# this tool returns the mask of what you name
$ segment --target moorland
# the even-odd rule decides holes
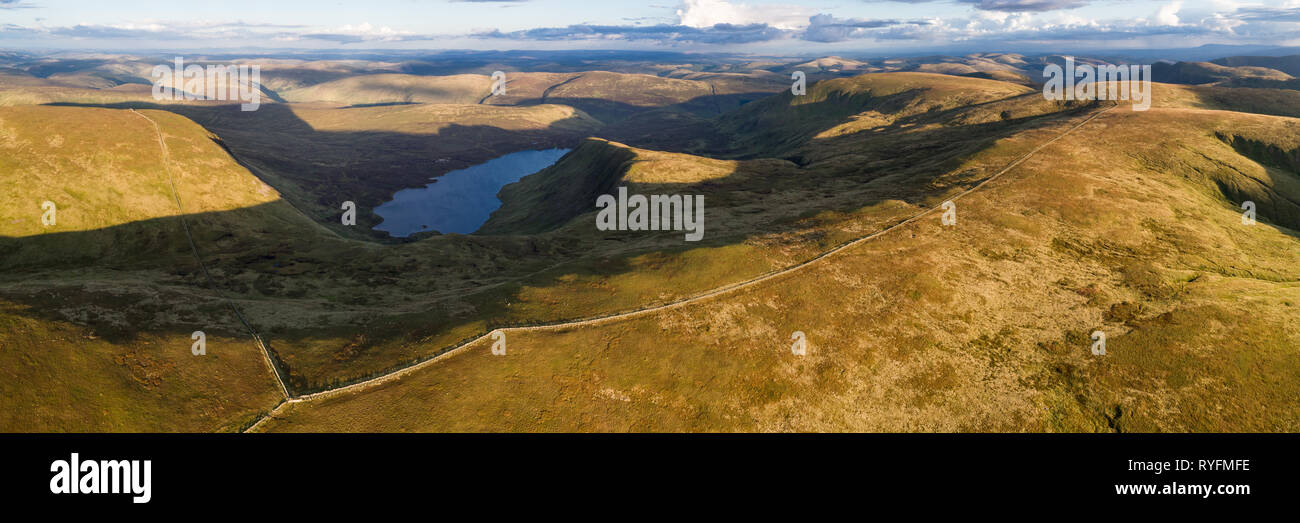
[[[260,65],[265,104],[253,112],[226,101],[155,101],[148,76],[155,57],[4,55],[0,75],[0,427],[25,431],[1293,431],[1300,427],[1300,129],[1295,58],[1228,57],[1207,62],[1157,63],[1151,110],[1132,111],[1127,102],[1046,101],[1035,79],[1063,57],[987,53],[964,56],[869,60],[612,55],[590,59],[469,55],[458,60],[219,57],[209,59]],[[377,230],[374,209],[403,188],[513,152],[558,147],[573,149],[553,165],[500,189],[501,206],[475,234],[424,232],[397,239]],[[622,186],[634,193],[703,195],[708,233],[696,243],[673,231],[601,231],[595,226],[597,198]],[[345,226],[338,217],[342,201],[356,202],[357,224]],[[507,94],[492,95],[492,71],[506,70]],[[192,332],[207,333],[206,355],[191,354]],[[790,93],[793,71],[808,75],[807,93]],[[956,225],[941,223],[941,203],[956,202]],[[57,224],[42,224],[44,201],[57,205]],[[1105,356],[1090,352],[1097,330],[1108,337]],[[806,355],[790,351],[795,331],[807,336]],[[491,351],[497,330],[509,341],[504,357]],[[1257,223],[1242,222],[1245,201],[1257,208]]]

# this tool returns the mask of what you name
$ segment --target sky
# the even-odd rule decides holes
[[[764,0],[699,0],[638,2],[617,0],[234,0],[198,2],[127,0],[0,0],[0,49],[161,50],[200,49],[494,49],[498,50],[621,49],[705,52],[796,53],[903,50],[1049,50],[1061,46],[1126,49],[1190,48],[1206,44],[1300,46],[1300,0],[838,0],[816,1]]]

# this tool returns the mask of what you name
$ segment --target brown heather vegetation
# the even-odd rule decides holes
[[[726,296],[644,317],[556,332],[511,334],[507,357],[493,357],[484,344],[396,382],[340,397],[292,405],[267,424],[270,430],[507,430],[659,430],[1114,431],[1295,431],[1300,424],[1299,344],[1300,255],[1294,230],[1278,225],[1245,226],[1208,177],[1239,172],[1265,182],[1295,176],[1242,157],[1214,135],[1221,128],[1252,128],[1295,136],[1296,121],[1172,108],[1134,114],[1122,109],[1104,116],[959,204],[959,227],[943,228],[936,216],[830,258],[808,270]],[[1048,130],[1016,136],[980,154],[1000,157],[1049,136]],[[1091,356],[1089,334],[1098,328],[1110,334],[1107,357]],[[809,356],[793,357],[788,337],[797,329],[809,334]],[[1149,128],[1165,130],[1151,141]]]
[[[277,387],[256,346],[219,296],[230,297],[268,342],[296,394],[306,393],[396,370],[501,326],[558,322],[668,303],[796,264],[942,203],[1102,108],[1098,105],[1052,103],[1019,83],[927,73],[873,74],[812,84],[806,97],[779,94],[741,105],[757,86],[783,86],[762,74],[746,76],[715,96],[719,74],[526,73],[512,79],[510,99],[477,104],[478,77],[351,79],[348,68],[295,65],[276,77],[283,99],[250,114],[213,102],[160,105],[87,87],[32,88],[14,80],[1,90],[0,143],[0,246],[0,369],[7,373],[0,414],[5,430],[239,430],[279,403]],[[1300,425],[1297,234],[1300,218],[1294,90],[1161,86],[1151,111],[1111,110],[958,203],[958,227],[941,227],[937,214],[778,278],[685,306],[590,326],[509,334],[508,356],[493,357],[482,342],[381,386],[282,407],[260,430],[500,430],[1295,431]],[[577,148],[555,165],[502,190],[503,205],[479,235],[423,234],[403,243],[371,236],[369,208],[428,177],[512,151],[564,144]],[[639,234],[595,231],[593,197],[621,184],[639,193],[704,194],[707,208],[706,241],[684,245],[680,232]],[[162,129],[183,211],[218,288],[208,288],[180,227],[157,137],[142,113]],[[962,63],[996,79],[1017,57],[987,54]],[[365,212],[354,229],[338,226],[338,203],[354,199]],[[1242,226],[1238,204],[1246,198],[1259,203],[1260,225]],[[208,332],[208,358],[189,356],[190,331]],[[59,203],[59,226],[41,228],[39,203]],[[1090,355],[1091,331],[1109,334],[1108,356]],[[790,355],[790,334],[808,334],[808,356]],[[108,107],[36,106],[51,101]]]

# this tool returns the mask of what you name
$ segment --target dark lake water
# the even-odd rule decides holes
[[[375,229],[388,232],[393,237],[405,237],[418,232],[434,230],[444,233],[472,233],[481,227],[501,204],[496,195],[503,186],[552,165],[570,149],[548,149],[511,153],[471,167],[446,173],[424,187],[398,191],[391,200],[376,208],[375,213],[384,219]]]

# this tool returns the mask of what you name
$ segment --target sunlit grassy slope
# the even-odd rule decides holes
[[[486,75],[421,76],[404,74],[381,74],[353,76],[279,92],[283,99],[292,102],[333,102],[359,105],[405,103],[522,105],[553,103],[572,105],[591,113],[603,120],[618,118],[638,109],[679,105],[688,110],[717,110],[716,101],[691,103],[716,94],[737,94],[747,92],[768,92],[776,90],[771,83],[727,78],[704,77],[700,80],[669,78],[650,75],[595,71],[576,73],[506,72],[505,93],[492,93],[493,78]],[[713,84],[723,85],[719,92]]]
[[[0,108],[0,182],[5,188],[0,214],[0,366],[1,428],[14,431],[235,431],[278,402],[279,394],[261,353],[227,307],[204,284],[181,227],[156,134],[148,120],[126,110],[60,107]],[[222,220],[193,219],[195,227],[238,228],[275,219],[276,212],[236,211],[244,206],[273,206],[277,194],[228,158],[201,127],[169,112],[143,111],[162,126],[171,155],[173,171],[186,212],[223,216]],[[207,356],[191,355],[191,334],[196,330],[207,334]],[[56,224],[43,227],[41,201],[57,204]]]
[[[296,405],[268,426],[275,430],[1296,430],[1294,376],[1297,189],[1295,120],[1229,111],[1284,112],[1275,90],[1244,90],[1237,96],[1175,85],[1147,114],[1116,109],[959,204],[959,226],[941,229],[938,216],[743,292],[651,316],[556,333],[510,334],[509,356],[493,359],[479,346],[391,385],[326,401]],[[464,162],[475,148],[517,147],[607,130],[573,98],[521,106],[421,104],[345,108],[338,103],[269,104],[254,113],[194,104],[139,111],[162,126],[188,222],[221,294],[232,298],[270,345],[298,394],[398,369],[499,326],[553,322],[662,304],[785,267],[936,206],[1102,107],[1050,102],[1017,84],[906,72],[811,85],[808,101],[777,95],[711,121],[689,107],[662,109],[691,116],[676,153],[594,137],[551,168],[502,190],[503,206],[484,234],[429,236],[401,244],[381,244],[336,225],[339,199],[365,199],[352,188],[401,186],[374,173],[428,174],[411,168],[447,153]],[[3,368],[11,374],[7,422],[37,430],[234,430],[279,401],[274,384],[253,343],[199,271],[180,229],[152,125],[130,111],[80,107],[0,108],[0,174],[16,202],[0,210],[0,310]],[[594,195],[619,184],[644,193],[703,194],[707,201],[706,240],[688,245],[677,230],[646,235],[594,229]],[[1099,327],[1111,336],[1105,359],[1089,356],[1087,334]],[[1238,216],[1241,199],[1257,201],[1262,223],[1245,229]],[[787,341],[795,329],[809,334],[810,356],[794,360]],[[189,356],[189,334],[202,329],[209,333],[209,357]],[[40,226],[41,199],[59,203],[58,231]]]
[[[292,405],[267,426],[272,430],[877,430],[932,431],[1296,431],[1300,421],[1300,245],[1287,202],[1296,199],[1296,171],[1282,160],[1294,156],[1300,123],[1293,119],[1190,109],[1156,109],[1143,113],[1121,107],[1046,149],[997,182],[959,202],[957,226],[941,227],[938,215],[822,261],[809,269],[723,297],[657,314],[557,332],[510,333],[507,356],[492,356],[484,343],[399,381],[339,397]],[[1023,132],[999,141],[979,156],[1008,159],[1059,132],[1059,128]],[[1260,201],[1260,224],[1243,225],[1238,205],[1245,191]],[[790,337],[795,330],[807,333],[808,356],[792,356]],[[1092,356],[1090,334],[1100,329],[1108,336],[1106,356]]]
[[[94,89],[52,86],[23,86],[19,88],[11,87],[0,90],[0,106],[34,105],[56,103],[105,104],[152,101],[152,95],[149,86],[135,84],[106,89]]]
[[[214,142],[215,136],[192,122],[169,112],[37,106],[0,108],[0,172],[7,189],[0,197],[0,237],[14,246],[4,256],[4,264],[69,263],[87,259],[109,261],[122,257],[150,258],[159,256],[152,241],[174,241],[161,237],[181,211],[172,190],[174,181],[185,214],[222,213],[278,202],[278,193],[237,164]],[[161,125],[168,147],[171,171],[165,170],[158,136],[149,118]],[[150,232],[128,236],[118,235],[114,227],[142,222]],[[55,204],[54,225],[45,225],[42,221],[46,201]],[[240,227],[267,220],[265,215],[250,215]]]
[[[794,263],[901,217],[945,193],[992,173],[1001,159],[972,161],[952,176],[944,176],[938,164],[963,165],[959,156],[977,151],[977,144],[924,152],[910,146],[882,148],[857,154],[876,165],[868,170],[802,169],[788,161],[771,159],[739,162],[652,151],[593,140],[520,187],[534,184],[569,191],[561,194],[507,188],[503,217],[519,209],[528,218],[498,227],[490,223],[484,232],[502,233],[471,240],[452,236],[427,240],[372,255],[333,257],[338,274],[352,274],[351,281],[338,279],[308,294],[347,306],[321,319],[328,330],[302,328],[304,321],[289,323],[275,342],[308,391],[327,383],[342,383],[406,363],[498,325],[530,324],[599,315],[682,298]],[[635,235],[595,231],[591,210],[596,192],[622,182],[638,191],[704,194],[709,204],[708,233],[701,244],[683,244],[681,232]],[[296,253],[294,273],[336,272],[298,251],[279,249],[283,253]],[[1031,119],[1000,123],[989,137],[1045,123]],[[401,278],[401,293],[371,289],[345,290],[361,282],[387,284]],[[472,265],[448,253],[457,246],[471,247]],[[510,191],[546,202],[546,210],[508,196]],[[377,306],[411,313],[374,318]],[[930,161],[910,166],[905,155],[924,154]],[[523,281],[501,281],[501,274],[524,275]],[[852,215],[857,223],[840,227]],[[342,318],[361,325],[339,325]]]
[[[1241,87],[1235,88],[1210,85],[1201,86],[1179,85],[1157,83],[1153,85],[1152,107],[1209,109],[1293,117],[1300,117],[1300,91],[1294,90]]]
[[[293,389],[304,393],[397,368],[499,325],[540,323],[610,313],[686,297],[788,265],[897,220],[996,170],[1003,158],[964,158],[980,149],[976,142],[930,151],[917,147],[929,132],[960,133],[961,121],[950,130],[900,129],[889,147],[867,147],[847,159],[827,153],[826,168],[816,162],[802,168],[786,160],[761,159],[738,162],[632,148],[637,158],[626,165],[616,162],[593,174],[628,183],[639,191],[704,193],[709,205],[705,241],[683,245],[681,232],[635,235],[594,230],[590,209],[580,198],[553,230],[538,235],[440,236],[402,245],[389,246],[343,239],[308,221],[283,201],[246,197],[247,206],[225,210],[196,207],[189,221],[218,288],[237,302],[283,364]],[[345,122],[324,108],[267,106],[253,114],[173,108],[220,130],[223,143],[258,140],[252,132],[302,134],[308,122],[325,132],[333,126],[367,126],[367,118]],[[164,270],[173,276],[159,285],[208,285],[194,270],[177,269],[171,262],[189,254],[172,236],[164,257],[152,246],[135,244],[156,221],[142,220],[101,230],[127,241],[115,242],[122,254],[136,253],[143,268]],[[231,166],[233,160],[206,134],[172,147],[183,202],[207,201],[200,184],[191,188],[192,161]],[[353,109],[418,130],[430,126],[410,116],[442,114],[425,108],[394,106]],[[1074,117],[1061,115],[1001,122],[985,130],[986,139]],[[67,245],[95,244],[97,234],[47,237]],[[57,257],[73,268],[95,256],[74,250]],[[41,108],[84,115],[129,113],[86,108]],[[147,122],[139,118],[137,151],[149,151]],[[860,136],[845,134],[827,141],[847,151]],[[572,155],[559,171],[582,172],[581,155]],[[15,255],[11,264],[37,273],[43,268]],[[16,252],[48,240],[15,238]],[[587,156],[594,159],[623,147],[609,144]],[[550,110],[540,106],[490,110],[524,112]],[[258,174],[275,184],[276,178],[259,169]],[[229,129],[246,129],[247,135],[231,135]],[[197,151],[193,159],[181,155],[188,148]],[[160,118],[166,113],[142,111]]]

